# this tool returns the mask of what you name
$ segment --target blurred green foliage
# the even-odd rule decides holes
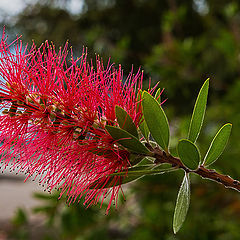
[[[29,227],[28,218],[24,210],[25,209],[17,208],[16,211],[15,215],[12,220],[12,224],[14,229],[10,235],[15,239],[24,240],[29,238],[29,234],[28,229]]]
[[[30,44],[33,38],[37,45],[47,39],[52,41],[58,46],[63,45],[68,38],[76,56],[83,46],[88,47],[89,58],[95,58],[95,53],[100,54],[107,64],[108,57],[117,64],[121,63],[126,75],[133,68],[135,72],[140,65],[145,71],[145,79],[151,78],[153,84],[160,81],[160,88],[166,88],[161,99],[169,98],[163,106],[171,123],[171,145],[173,154],[179,137],[186,137],[194,102],[201,85],[206,78],[210,77],[210,90],[207,110],[202,132],[199,139],[199,147],[203,156],[206,152],[208,147],[217,130],[225,122],[233,122],[233,128],[229,143],[223,154],[213,167],[222,172],[239,179],[240,171],[240,142],[239,138],[240,126],[240,111],[239,107],[240,97],[240,2],[236,0],[113,0],[84,0],[82,11],[74,15],[63,7],[60,8],[57,1],[40,1],[33,5],[28,5],[22,13],[12,22],[6,23],[7,27],[11,32],[23,35],[22,39]],[[161,176],[146,177],[131,185],[126,191],[127,202],[121,203],[115,214],[114,207],[109,216],[104,216],[104,211],[96,208],[84,209],[81,204],[75,204],[69,207],[63,204],[50,195],[42,195],[43,206],[34,210],[46,216],[47,220],[47,232],[43,234],[41,239],[148,239],[161,239],[168,240],[175,239],[204,240],[212,239],[223,240],[227,239],[231,240],[240,239],[240,197],[238,193],[208,181],[204,181],[196,176],[192,176],[192,197],[188,216],[182,230],[175,237],[172,232],[172,220],[175,201],[183,173],[172,173]],[[28,222],[20,221],[20,226],[26,226]],[[22,230],[17,226],[16,233]]]

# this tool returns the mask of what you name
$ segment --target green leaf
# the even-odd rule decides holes
[[[142,134],[147,141],[149,140],[149,130],[145,121],[143,117],[142,118],[140,122],[141,122],[141,123],[139,127],[140,130]],[[137,97],[137,112],[142,112],[142,90],[139,90]]]
[[[137,138],[126,131],[122,129],[112,126],[106,125],[105,127],[106,129],[112,137],[115,140],[120,144],[131,151],[136,153],[145,154],[149,154],[150,152]]]
[[[171,167],[160,168],[160,167],[155,169],[152,164],[148,164],[150,165],[142,165],[129,168],[128,173],[127,175],[130,176],[150,175],[153,175],[164,174],[164,173],[178,170],[178,169]],[[112,176],[121,176],[126,175],[126,172],[118,172],[116,173],[110,175]],[[146,168],[146,166],[149,166],[149,169]],[[150,169],[151,168],[153,169]]]
[[[194,108],[191,120],[189,129],[188,138],[191,142],[195,143],[197,139],[201,129],[205,113],[207,101],[208,92],[209,84],[209,79],[207,79],[200,90]]]
[[[137,113],[142,111],[142,102],[141,104],[142,100],[141,102],[142,98],[142,90],[140,89],[137,94],[137,100],[136,111]]]
[[[223,126],[222,127],[215,136],[211,143],[207,153],[204,159],[203,165],[208,166],[216,161],[223,151],[227,143],[231,132],[232,124],[228,123]]]
[[[177,149],[178,150],[178,154],[184,165],[192,170],[197,169],[200,161],[200,153],[196,145],[190,141],[186,139],[184,139],[179,141]]]
[[[153,163],[155,159],[150,157],[144,157],[139,163],[138,162],[136,166],[146,165],[151,163],[152,164]]]
[[[156,99],[149,94],[148,92],[144,91],[143,94],[143,99],[142,103],[143,109],[144,118],[147,124],[149,130],[152,136],[159,145],[167,152],[168,152],[169,138],[169,127],[167,118],[162,108]]]
[[[137,138],[138,138],[138,134],[137,129],[132,119],[128,113],[122,108],[119,106],[115,106],[115,112],[118,123],[120,127]]]
[[[137,176],[135,175],[139,176],[144,174],[143,173],[147,170],[147,171],[155,166],[155,164],[144,164],[146,165],[141,165],[128,168],[128,170],[127,171],[117,172],[110,175],[113,176],[126,176],[124,175],[133,176]]]
[[[141,162],[145,157],[145,156],[134,153],[131,153],[129,157],[129,161],[131,164],[131,166],[133,166]]]
[[[103,177],[100,179],[91,184],[90,188],[93,189],[108,188],[119,185],[125,184],[130,182],[135,181],[145,176],[146,175],[150,175],[163,174],[167,172],[175,171],[177,169],[173,168],[169,168],[156,170],[152,169],[155,165],[151,164],[146,165],[138,166],[128,168],[128,170],[114,173],[109,176]]]
[[[90,189],[97,189],[106,188],[110,188],[114,186],[122,185],[128,183],[138,180],[143,177],[145,176],[141,174],[140,175],[126,176],[125,177],[121,176],[117,178],[116,177],[116,176],[105,177],[107,182],[105,182],[102,180],[104,179],[100,179],[89,186]],[[104,182],[100,182],[102,181]]]
[[[155,98],[158,102],[160,105],[161,101],[161,95],[160,97],[161,93],[161,89],[159,88],[156,92],[155,94]]]
[[[108,182],[104,187],[105,188],[109,188],[111,187],[120,185],[135,181],[145,176],[144,173],[146,170],[151,168],[153,166],[150,164],[148,165],[147,165],[136,167],[129,168],[128,171],[124,171],[114,174],[111,175]],[[116,179],[116,176],[118,176],[120,177]]]
[[[190,183],[189,176],[186,172],[185,175],[179,191],[177,198],[176,204],[173,221],[173,229],[175,235],[180,229],[186,217],[188,210],[190,202]]]
[[[102,147],[98,147],[98,148],[90,150],[88,151],[91,152],[96,155],[106,157],[106,158],[112,155],[113,151],[106,149]]]
[[[146,140],[148,141],[149,137],[149,130],[145,120],[143,120],[139,127],[141,131],[141,132]]]

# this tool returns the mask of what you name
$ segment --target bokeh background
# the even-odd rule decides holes
[[[163,106],[170,120],[172,136],[171,147],[173,152],[179,138],[186,137],[191,113],[198,92],[205,79],[210,77],[210,91],[205,121],[199,140],[199,146],[203,156],[217,130],[225,122],[233,122],[233,129],[230,141],[224,153],[213,167],[219,171],[230,175],[239,180],[240,168],[240,2],[236,0],[88,0],[34,0],[14,0],[10,1],[0,0],[0,14],[1,28],[5,25],[9,40],[14,39],[16,35],[22,35],[22,39],[25,44],[35,42],[38,46],[47,39],[54,42],[57,47],[63,45],[68,40],[76,56],[80,55],[84,45],[88,50],[89,59],[98,54],[107,62],[110,56],[113,63],[122,65],[126,76],[131,70],[136,71],[140,67],[144,70],[146,85],[150,77],[153,85],[160,81],[159,86],[165,89],[162,99],[167,99]],[[146,177],[125,187],[126,202],[120,197],[117,210],[113,207],[109,215],[105,217],[105,210],[96,206],[86,210],[81,204],[68,207],[63,200],[57,201],[57,193],[45,194],[39,191],[32,194],[33,187],[25,191],[29,183],[24,183],[10,174],[0,175],[0,240],[11,239],[75,240],[116,239],[143,240],[147,239],[178,240],[182,239],[195,240],[240,240],[240,194],[209,181],[203,180],[196,176],[192,176],[192,189],[191,204],[186,221],[179,233],[175,236],[172,230],[173,213],[178,190],[184,173],[172,173],[150,177]],[[12,211],[14,215],[3,214],[12,201],[16,202],[14,206],[19,207]],[[9,191],[14,191],[15,195],[11,197],[4,188],[11,181],[16,186]],[[24,207],[18,206],[18,200],[26,198]]]

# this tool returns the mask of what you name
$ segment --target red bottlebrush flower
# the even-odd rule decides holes
[[[2,145],[0,149],[0,154],[3,167],[10,165],[13,170],[26,172],[30,178],[40,176],[39,181],[49,192],[58,187],[61,191],[60,196],[66,193],[69,202],[78,201],[80,197],[85,196],[85,204],[88,206],[95,203],[109,195],[108,211],[112,201],[116,200],[121,189],[121,177],[110,175],[114,173],[125,171],[131,166],[130,157],[130,152],[115,141],[105,129],[106,124],[113,126],[118,126],[115,113],[115,106],[121,106],[133,120],[135,127],[139,126],[142,116],[141,108],[137,108],[137,93],[142,87],[142,74],[140,70],[136,75],[130,74],[125,80],[120,66],[116,68],[109,64],[105,69],[100,58],[96,57],[96,67],[87,62],[87,53],[83,52],[82,56],[75,61],[71,55],[70,63],[67,44],[63,49],[56,50],[54,46],[46,42],[38,48],[33,45],[29,50],[23,47],[21,42],[17,39],[14,44],[7,45],[4,33],[0,45],[0,109],[4,113],[0,117],[0,141]]]

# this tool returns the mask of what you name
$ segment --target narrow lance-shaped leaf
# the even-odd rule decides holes
[[[223,126],[222,127],[215,136],[211,143],[207,153],[204,159],[204,163],[202,163],[206,166],[208,166],[216,161],[223,151],[227,143],[231,132],[232,124],[228,123]]]
[[[127,170],[121,172],[117,172],[108,176],[103,177],[92,183],[90,187],[92,189],[108,188],[128,183],[136,180],[139,179],[144,176],[143,171],[146,170],[150,169],[152,166],[153,165],[143,165],[145,166],[137,167],[132,167]],[[135,174],[131,174],[131,172],[135,172]],[[118,178],[115,176],[119,176]]]
[[[120,144],[131,151],[137,153],[144,154],[148,154],[150,153],[148,149],[134,136],[122,129],[112,126],[106,125],[108,126],[105,126],[106,129],[112,137],[115,140]]]
[[[137,97],[137,101],[136,110],[137,113],[142,111],[142,104],[141,106],[142,102],[141,104],[142,100],[142,93],[143,93],[141,89],[138,91]]]
[[[155,140],[164,150],[168,152],[169,138],[169,127],[167,118],[162,108],[156,99],[149,94],[148,92],[144,91],[143,94],[143,99],[142,103],[143,109],[144,118],[147,124],[149,130],[152,136]]]
[[[115,106],[115,112],[118,123],[120,127],[137,138],[138,138],[138,134],[137,129],[132,119],[128,113],[122,108],[119,106]]]
[[[89,186],[90,189],[94,189],[109,188],[116,186],[121,185],[135,181],[145,176],[141,174],[138,175],[129,176],[123,177],[125,176],[119,176],[118,178],[115,176],[111,176],[98,179],[98,181],[92,183],[91,186]],[[103,180],[106,179],[105,181]]]
[[[178,144],[178,154],[184,165],[190,169],[195,170],[193,169],[197,169],[198,166],[200,161],[200,153],[196,145],[190,141],[186,139],[182,139],[184,140],[180,140]]]
[[[177,169],[173,167],[168,167],[170,166],[163,168],[154,168],[154,165],[150,164],[147,165],[137,166],[129,168],[128,171],[127,176],[132,176],[149,175],[154,175],[163,174],[167,172],[176,171]],[[124,171],[122,172],[117,172],[110,175],[112,176],[125,176],[126,174],[126,172]]]
[[[141,121],[140,119],[141,125],[140,123],[139,128],[142,134],[147,141],[149,140],[149,130],[145,121],[143,117],[143,115]],[[142,90],[139,90],[137,97],[137,112],[142,112]]]
[[[189,129],[188,138],[191,142],[195,143],[197,139],[201,129],[205,113],[207,101],[208,92],[209,84],[209,79],[207,79],[200,90],[194,108],[191,120]]]
[[[140,154],[135,153],[131,153],[129,157],[129,161],[131,164],[131,166],[136,166],[134,165],[138,164],[143,161],[144,158],[145,160],[145,156],[144,156]]]
[[[190,202],[190,183],[189,174],[187,173],[185,173],[185,175],[179,191],[177,198],[175,210],[174,214],[173,225],[173,229],[175,235],[180,229],[186,217],[188,210]]]
[[[146,140],[148,141],[149,139],[149,130],[145,120],[143,120],[139,127],[141,131],[141,132]]]
[[[156,91],[155,98],[158,102],[160,105],[161,101],[161,89],[160,88]]]
[[[130,182],[135,181],[145,176],[146,175],[151,175],[162,174],[176,170],[175,168],[157,169],[151,169],[155,166],[153,164],[149,164],[147,165],[146,165],[131,167],[127,170],[121,172],[117,172],[112,174],[109,176],[103,177],[92,183],[90,187],[91,189],[108,188],[119,185],[125,184]]]

